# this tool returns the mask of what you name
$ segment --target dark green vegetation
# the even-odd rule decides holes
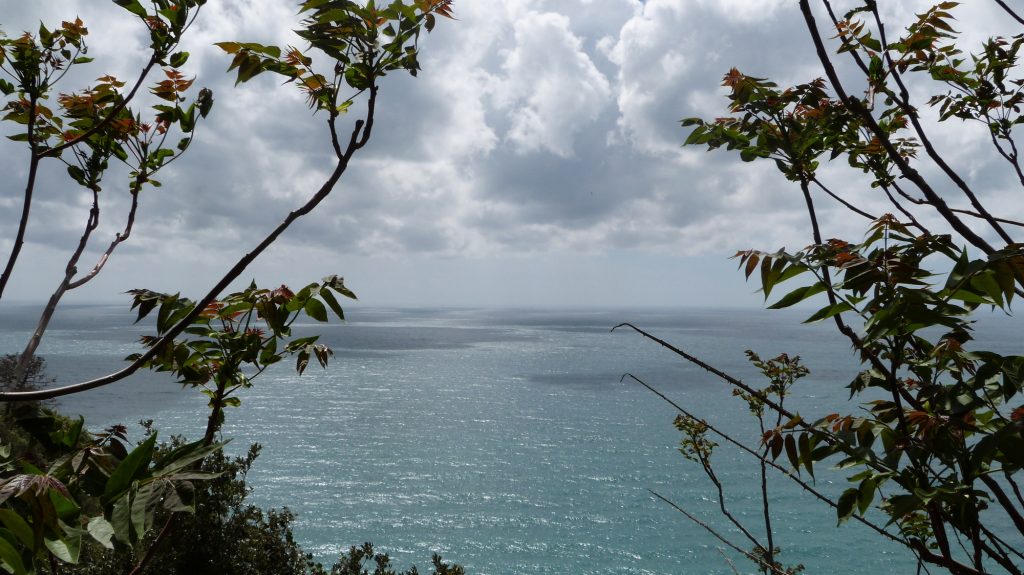
[[[24,351],[0,361],[0,424],[0,570],[17,575],[40,573],[275,573],[394,574],[386,555],[377,554],[369,544],[346,553],[329,571],[312,561],[293,541],[289,511],[265,511],[245,503],[245,476],[257,456],[258,446],[241,459],[224,456],[221,430],[226,408],[240,405],[239,391],[251,386],[267,366],[293,357],[300,375],[312,359],[326,368],[331,352],[314,337],[293,338],[290,325],[302,315],[323,323],[330,312],[344,318],[337,296],[356,297],[336,275],[297,290],[250,288],[224,296],[229,285],[294,222],[314,209],[334,188],[354,155],[370,141],[380,78],[393,71],[418,72],[418,34],[435,26],[437,16],[451,17],[451,0],[394,1],[386,6],[342,0],[309,0],[298,4],[306,51],[242,42],[220,42],[239,84],[268,71],[282,76],[306,95],[309,106],[322,116],[336,161],[327,180],[277,226],[225,272],[208,293],[197,301],[144,289],[132,290],[140,321],[156,311],[156,335],[144,338],[144,350],[128,358],[129,366],[101,378],[58,387],[49,386],[35,352],[63,296],[94,279],[119,245],[129,240],[140,201],[151,188],[160,186],[154,175],[188,151],[197,128],[213,109],[214,95],[205,88],[190,96],[194,81],[184,73],[190,55],[177,47],[200,14],[206,0],[114,0],[148,34],[151,50],[136,82],[130,84],[100,73],[97,85],[77,91],[56,92],[69,68],[90,65],[86,43],[88,30],[80,18],[13,38],[0,35],[2,119],[17,126],[11,140],[24,143],[28,151],[23,208],[13,248],[0,277],[0,299],[16,268],[29,224],[38,171],[58,164],[92,201],[84,229]],[[209,396],[205,437],[192,443],[179,438],[159,444],[157,431],[147,426],[146,438],[133,445],[123,425],[90,434],[82,419],[69,419],[36,403],[121,380],[142,368],[169,372],[182,384]],[[123,228],[93,267],[79,273],[80,261],[98,225],[103,191],[131,197]],[[340,134],[338,125],[356,99],[365,102],[363,116],[353,121],[348,136]],[[143,87],[160,101],[148,110],[133,110],[132,100]],[[128,166],[128,181],[109,183],[104,179],[111,161]],[[463,573],[434,557],[434,572],[439,575]]]
[[[979,349],[974,340],[975,316],[983,307],[1007,311],[1015,297],[1024,295],[1024,247],[1017,239],[1024,224],[993,214],[979,185],[950,165],[929,138],[931,115],[939,122],[959,121],[984,127],[1006,171],[987,180],[1024,185],[1024,177],[1015,137],[1024,97],[1018,58],[1024,36],[989,39],[971,55],[959,44],[950,1],[933,6],[898,36],[887,30],[875,2],[865,2],[845,14],[836,14],[827,0],[814,11],[809,0],[799,2],[825,77],[786,88],[732,69],[722,81],[729,91],[729,116],[709,121],[693,118],[682,121],[692,129],[685,144],[734,151],[746,162],[769,160],[806,203],[811,244],[799,251],[744,250],[735,255],[745,275],[759,281],[766,300],[789,286],[769,307],[775,310],[814,300],[819,306],[806,321],[830,321],[849,342],[864,368],[849,381],[851,412],[809,416],[793,412],[786,403],[799,379],[808,373],[797,357],[750,358],[768,382],[764,388],[749,385],[658,339],[660,343],[731,384],[760,425],[760,439],[747,445],[678,405],[683,456],[698,463],[716,488],[723,518],[744,537],[736,544],[711,525],[701,524],[766,573],[797,573],[803,568],[780,563],[766,478],[770,468],[804,488],[804,494],[834,508],[839,521],[858,520],[915,556],[920,569],[965,574],[1024,572],[1024,498],[1019,480],[1024,462],[1024,357]],[[761,506],[747,514],[733,513],[726,500],[728,478],[716,475],[712,459],[720,441],[751,455],[761,474]],[[866,223],[867,235],[858,240],[831,239],[819,226],[815,201],[834,200]],[[850,486],[834,499],[814,485],[815,470],[825,463],[848,470]],[[843,159],[859,177],[846,176],[835,190],[823,163]],[[830,37],[857,76],[840,76],[824,39]],[[1024,25],[1021,15],[997,1],[1006,16]],[[885,200],[894,214],[868,211]],[[919,102],[913,98],[926,90],[933,96]]]

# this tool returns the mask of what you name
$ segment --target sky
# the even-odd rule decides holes
[[[680,146],[689,132],[678,124],[681,118],[725,116],[727,103],[720,79],[731,67],[787,85],[823,76],[794,0],[456,0],[456,21],[443,20],[421,43],[422,70],[416,79],[396,72],[383,80],[372,141],[357,157],[329,199],[290,230],[241,277],[266,286],[301,285],[329,274],[341,275],[367,306],[631,307],[636,306],[745,307],[763,305],[754,283],[746,283],[729,256],[741,249],[799,248],[811,242],[802,195],[767,163],[744,164],[733,154]],[[158,176],[164,187],[145,189],[132,239],[120,246],[100,276],[67,297],[71,302],[129,302],[123,291],[141,287],[198,297],[322,182],[334,165],[323,115],[311,115],[300,93],[269,75],[237,87],[226,70],[229,58],[211,44],[227,40],[300,45],[295,2],[288,0],[209,0],[182,47],[192,54],[183,71],[215,93],[216,105],[187,153]],[[133,79],[145,61],[148,41],[138,21],[110,2],[0,0],[0,27],[8,36],[79,16],[89,26],[89,53],[96,61],[69,74],[57,91],[75,91],[107,73]],[[53,291],[85,223],[90,197],[70,181],[60,163],[44,163],[25,248],[5,299],[39,301]],[[1020,217],[1021,204],[1009,172],[986,146],[985,130],[957,123],[933,127],[934,142],[1003,215]],[[9,254],[21,207],[27,149],[4,139],[0,149],[0,255]],[[81,267],[88,268],[123,224],[128,205],[124,171],[111,170],[101,195],[101,224]],[[993,3],[969,0],[955,12],[968,44],[993,33],[1015,33]],[[892,209],[841,161],[822,172],[839,192],[878,213]],[[858,240],[867,226],[840,206],[818,198],[824,236]],[[884,4],[893,31],[926,4],[908,1]],[[13,133],[14,124],[2,123],[3,135]],[[144,96],[137,106],[155,103]]]

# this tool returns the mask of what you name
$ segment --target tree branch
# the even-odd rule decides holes
[[[13,269],[22,249],[29,219],[39,161],[36,153],[37,145],[34,139],[35,115],[37,99],[33,94],[30,98],[29,115],[26,132],[28,137],[30,152],[29,170],[24,194],[22,214],[19,221],[19,226],[11,252],[3,272],[0,276],[0,299],[13,272]]]
[[[913,167],[899,153],[870,113],[857,99],[848,96],[826,49],[809,4],[809,0],[799,0],[799,5],[807,28],[815,46],[815,50],[830,82],[843,103],[853,112],[858,115],[875,135],[892,160],[897,166],[904,177],[913,182],[932,203],[935,208],[961,237],[987,254],[997,251],[990,244],[964,224],[948,207],[944,201]]]
[[[77,272],[77,264],[88,243],[91,234],[99,224],[100,211],[98,201],[98,191],[93,189],[93,205],[90,210],[85,229],[80,239],[77,247],[69,259],[65,269],[65,275],[51,296],[38,322],[37,327],[27,344],[20,357],[15,372],[17,378],[21,377],[35,353],[49,324],[60,300],[69,287],[71,280]]]
[[[817,185],[821,190],[853,212],[873,222],[879,218],[865,211],[858,208],[840,196],[836,194],[822,183],[819,179],[813,177],[810,181]]]
[[[872,2],[868,4],[874,17],[879,33],[882,46],[882,52],[889,65],[889,73],[900,89],[900,96],[892,98],[908,118],[929,157],[964,194],[975,209],[1007,244],[1014,243],[1013,240],[987,210],[971,189],[955,170],[950,167],[936,150],[925,132],[918,116],[917,110],[910,104],[909,91],[904,83],[901,75],[895,65],[889,52],[885,32],[884,24],[878,12],[876,3]]]
[[[708,429],[726,441],[743,451],[766,463],[794,482],[817,499],[837,510],[838,505],[819,491],[784,467],[772,461],[768,460],[765,456],[727,434],[711,424],[697,417],[653,387],[635,376],[627,373],[622,377],[629,377],[656,395],[682,414],[693,419],[702,421]],[[859,515],[852,515],[854,519],[888,539],[910,548],[909,542],[887,531]]]
[[[1024,517],[1011,500],[995,479],[988,475],[979,475],[979,478],[992,492],[1001,506],[1009,516],[1020,533],[1024,536]]]
[[[0,392],[0,402],[17,401],[35,401],[68,395],[108,385],[131,375],[159,353],[161,349],[186,329],[219,294],[232,282],[296,220],[310,212],[330,194],[346,169],[353,154],[365,145],[371,132],[378,87],[374,84],[371,88],[365,119],[356,121],[346,151],[327,180],[305,203],[293,211],[251,251],[240,258],[234,266],[226,273],[196,305],[194,309],[159,339],[152,347],[123,369],[95,379],[56,388],[22,392]]]
[[[779,575],[787,575],[784,571],[747,551],[739,547],[721,535],[711,527],[670,500],[652,490],[648,489],[650,493],[682,514],[726,545],[732,549],[742,554],[765,570],[769,570]]]
[[[128,575],[140,575],[155,555],[164,540],[173,532],[176,521],[177,513],[171,512],[168,517],[159,533],[147,550],[145,554],[129,573]]]
[[[102,269],[110,256],[119,244],[127,240],[130,236],[133,227],[138,205],[138,185],[135,191],[131,193],[132,200],[125,227],[121,233],[116,234],[114,239],[91,270],[85,275],[71,282],[68,286],[68,290],[75,289],[83,285],[95,277]]]
[[[1024,25],[1024,19],[1010,8],[1003,0],[994,0],[996,4],[1000,6],[1008,15],[1019,23]]]

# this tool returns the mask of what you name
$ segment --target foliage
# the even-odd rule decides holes
[[[14,574],[37,572],[44,564],[53,570],[51,563],[55,558],[67,563],[77,563],[84,540],[92,540],[104,547],[113,548],[116,543],[128,546],[137,545],[151,525],[158,511],[192,511],[194,481],[210,479],[213,475],[191,468],[193,464],[219,449],[221,444],[208,445],[198,442],[182,445],[159,458],[154,458],[155,433],[129,451],[124,426],[114,426],[97,435],[83,430],[83,419],[70,419],[46,409],[21,415],[16,423],[39,445],[13,459],[8,452],[0,463],[0,519],[6,529],[0,532],[0,552],[5,569]]]
[[[391,567],[388,554],[375,553],[372,543],[364,543],[361,547],[352,546],[329,571],[330,575],[418,575],[418,569],[414,566],[408,571],[396,572]],[[439,555],[434,554],[432,558],[433,570],[430,575],[464,575],[464,571],[461,567],[444,563]],[[372,572],[367,570],[368,566],[374,567]]]
[[[206,475],[206,480],[192,483],[185,489],[191,497],[193,512],[179,516],[173,527],[173,535],[163,549],[159,559],[148,566],[147,573],[156,574],[197,573],[222,574],[271,573],[285,575],[325,575],[329,573],[357,573],[348,569],[364,560],[363,551],[344,553],[330,572],[315,560],[294,541],[292,530],[293,514],[288,510],[262,509],[246,501],[251,489],[246,483],[246,477],[260,452],[260,445],[252,445],[243,457],[229,457],[218,449],[203,458],[193,473]],[[155,541],[158,534],[150,529],[135,546],[125,545],[106,531],[98,529],[99,522],[80,542],[79,563],[62,565],[59,572],[84,575],[111,575],[130,572]],[[40,420],[50,419],[66,428],[80,422],[51,411],[37,414],[37,419],[22,418],[19,429],[33,429],[33,439],[30,455],[22,458],[44,465],[48,458],[57,452],[46,446],[54,437],[53,432],[41,434]],[[175,452],[190,444],[184,438],[174,437],[170,441],[153,444],[153,461],[160,462],[175,457]],[[102,504],[97,497],[79,493],[74,499],[83,507],[95,507]],[[435,557],[438,575],[459,574],[458,567],[448,567]],[[158,506],[154,521],[163,525],[171,511]],[[115,436],[113,442],[126,445],[123,427],[110,430]],[[143,444],[151,443],[156,437],[150,422],[145,422],[147,435]],[[390,563],[385,555],[378,555],[376,561],[387,567]],[[3,514],[5,523],[12,521],[12,514]],[[100,534],[102,541],[90,535]]]
[[[758,390],[659,340],[662,344],[732,384],[763,427],[759,447],[750,447],[680,407],[683,455],[699,463],[716,486],[723,515],[755,545],[746,555],[765,573],[791,572],[777,561],[764,471],[770,466],[834,509],[840,524],[853,518],[905,547],[920,563],[958,574],[1023,572],[1024,508],[1019,476],[1024,460],[1024,357],[979,349],[974,339],[976,311],[986,307],[1008,312],[1015,297],[1024,294],[1024,248],[1009,231],[1024,224],[992,214],[972,185],[948,164],[930,140],[914,93],[939,88],[925,104],[937,108],[938,121],[956,119],[983,123],[1000,158],[1024,185],[1013,132],[1021,122],[1022,85],[1017,56],[1024,36],[988,39],[977,54],[964,56],[952,23],[954,2],[942,2],[922,14],[899,37],[890,41],[875,2],[865,2],[839,18],[827,1],[821,3],[835,31],[840,53],[851,58],[864,83],[864,97],[853,97],[824,46],[809,0],[799,2],[826,77],[783,89],[770,81],[731,70],[723,80],[730,101],[729,116],[708,121],[693,117],[682,122],[692,128],[685,144],[737,151],[743,161],[771,160],[783,175],[798,186],[807,206],[813,243],[800,251],[743,250],[735,255],[746,277],[758,279],[767,302],[782,283],[799,284],[767,306],[776,310],[815,300],[820,303],[807,322],[830,320],[850,342],[864,367],[849,382],[850,398],[863,402],[855,412],[806,416],[793,412],[783,403],[791,385],[808,371],[789,355],[765,361],[747,352],[770,384]],[[722,484],[710,460],[716,443],[706,436],[713,435],[756,457],[762,473],[763,536],[756,536],[725,507]],[[871,187],[900,214],[872,214],[861,206],[866,195],[833,191],[822,176],[821,163],[841,158],[866,177]],[[812,197],[821,192],[870,222],[863,241],[824,239]],[[849,470],[851,486],[834,500],[813,485],[815,469],[825,463]],[[888,523],[876,524],[870,508],[879,510]],[[1007,14],[1024,23],[1020,16],[1000,2]]]
[[[33,389],[37,389],[42,386],[53,383],[52,379],[45,377],[45,359],[35,355],[22,371],[19,378],[17,371],[19,356],[12,354],[0,357],[0,389],[7,391],[15,391]]]
[[[327,322],[327,306],[342,320],[344,313],[333,292],[355,299],[355,294],[344,286],[342,278],[329,275],[322,284],[311,283],[295,294],[284,284],[275,290],[258,289],[254,283],[245,291],[233,293],[220,300],[210,302],[184,331],[190,337],[164,344],[159,353],[144,364],[149,368],[173,373],[184,386],[203,388],[201,392],[209,397],[210,414],[205,439],[209,444],[224,421],[224,407],[236,407],[242,404],[236,393],[252,385],[252,380],[287,355],[296,355],[296,370],[301,376],[312,357],[325,369],[332,351],[325,346],[317,343],[318,335],[288,340],[294,321],[304,314],[320,322]],[[197,307],[195,302],[174,294],[162,294],[146,290],[131,290],[140,321],[157,308],[157,336],[142,337],[144,345],[156,346],[165,334]],[[127,360],[137,360],[143,354],[133,354]],[[250,373],[245,372],[244,367],[251,367]]]
[[[143,191],[162,185],[153,176],[190,149],[199,123],[211,113],[214,97],[207,88],[190,97],[195,80],[183,71],[190,55],[177,47],[200,13],[206,0],[113,0],[141,24],[150,38],[150,52],[137,80],[131,85],[105,73],[93,87],[55,94],[56,87],[71,68],[89,64],[86,25],[79,19],[12,38],[0,35],[0,67],[3,119],[18,129],[9,139],[26,144],[29,154],[22,213],[10,255],[0,277],[0,298],[11,278],[26,238],[40,165],[61,161],[69,178],[90,195],[91,205],[82,234],[23,352],[4,360],[0,402],[23,402],[4,414],[4,443],[0,445],[0,568],[15,575],[71,569],[85,548],[102,562],[80,567],[85,572],[103,565],[133,574],[155,569],[152,560],[177,524],[181,534],[197,528],[202,545],[175,548],[176,570],[193,570],[189,553],[206,553],[210,571],[323,572],[291,542],[290,514],[242,506],[245,474],[256,454],[228,463],[216,439],[226,408],[240,404],[238,394],[269,366],[293,355],[300,374],[313,358],[325,368],[331,352],[314,337],[291,338],[290,326],[301,314],[325,322],[328,308],[343,319],[343,311],[334,294],[355,298],[336,275],[293,292],[284,286],[272,291],[255,287],[221,297],[247,267],[299,218],[311,211],[332,192],[354,154],[365,146],[371,136],[379,80],[394,70],[419,71],[417,40],[422,29],[432,30],[437,15],[451,18],[451,0],[396,0],[385,7],[342,0],[309,0],[299,5],[306,18],[297,34],[310,45],[306,50],[227,41],[218,45],[233,57],[229,70],[238,70],[238,84],[266,70],[282,74],[306,93],[313,109],[325,111],[336,163],[325,183],[224,273],[204,297],[194,300],[143,289],[131,291],[140,320],[156,309],[156,335],[143,339],[144,351],[130,356],[128,366],[100,378],[54,388],[30,389],[28,383],[49,383],[38,379],[43,364],[34,355],[63,296],[94,279],[119,245],[129,240]],[[79,392],[121,380],[143,367],[173,373],[185,387],[201,388],[210,398],[205,437],[199,441],[158,447],[156,432],[130,447],[122,425],[94,434],[85,431],[83,419],[70,419],[30,403]],[[130,207],[124,226],[91,269],[79,273],[80,260],[99,224],[104,177],[112,159],[128,166]],[[366,99],[365,110],[345,143],[339,136],[337,122],[358,96]],[[151,71],[160,77],[147,86],[157,103],[144,113],[131,108],[132,99],[146,86]],[[235,545],[229,564],[209,562],[216,542]],[[313,53],[326,57],[331,79],[313,71]],[[266,557],[258,552],[264,544],[279,551]],[[206,506],[189,522],[181,517],[196,513],[197,502]]]

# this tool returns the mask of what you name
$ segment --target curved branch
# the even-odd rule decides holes
[[[1024,19],[1014,11],[1002,0],[994,0],[996,4],[1000,6],[1008,15],[1022,25],[1024,25]]]
[[[932,235],[930,231],[917,220],[916,217],[895,198],[887,185],[882,184],[880,186],[892,204],[894,206],[904,215],[913,226],[917,228],[923,233],[927,235]]]
[[[92,232],[98,227],[100,211],[98,201],[98,191],[93,189],[93,205],[90,211],[85,230],[80,238],[78,246],[69,259],[65,269],[65,276],[51,296],[40,318],[36,329],[28,342],[19,359],[15,373],[19,378],[27,367],[39,345],[60,300],[68,289],[72,279],[77,272],[77,264],[88,243]]]
[[[832,190],[825,186],[819,179],[815,177],[810,180],[829,196],[841,203],[844,207],[865,218],[874,221],[878,219],[877,217],[865,211],[858,208],[832,191]]]
[[[133,226],[138,205],[138,184],[133,192],[131,193],[132,197],[131,205],[124,230],[120,233],[116,234],[114,239],[91,270],[83,276],[69,283],[67,290],[75,289],[83,285],[95,277],[103,268],[109,257],[119,244],[127,240],[130,236]]]
[[[30,150],[30,158],[27,182],[24,194],[22,214],[19,221],[19,225],[12,250],[3,272],[0,276],[0,299],[13,272],[13,269],[22,249],[29,219],[39,161],[36,151],[38,147],[34,140],[35,112],[37,99],[34,95],[30,98],[29,115],[26,133],[27,133]]]
[[[196,305],[193,310],[160,338],[153,346],[125,368],[104,376],[87,381],[56,388],[22,392],[0,392],[0,402],[19,401],[34,401],[64,396],[104,386],[128,377],[139,369],[159,353],[161,349],[186,329],[219,294],[233,281],[297,219],[309,213],[329,195],[347,168],[353,154],[364,146],[368,140],[372,129],[378,87],[375,83],[371,88],[365,119],[356,121],[345,153],[327,180],[307,202],[293,211],[251,251],[243,256],[238,261]]]

